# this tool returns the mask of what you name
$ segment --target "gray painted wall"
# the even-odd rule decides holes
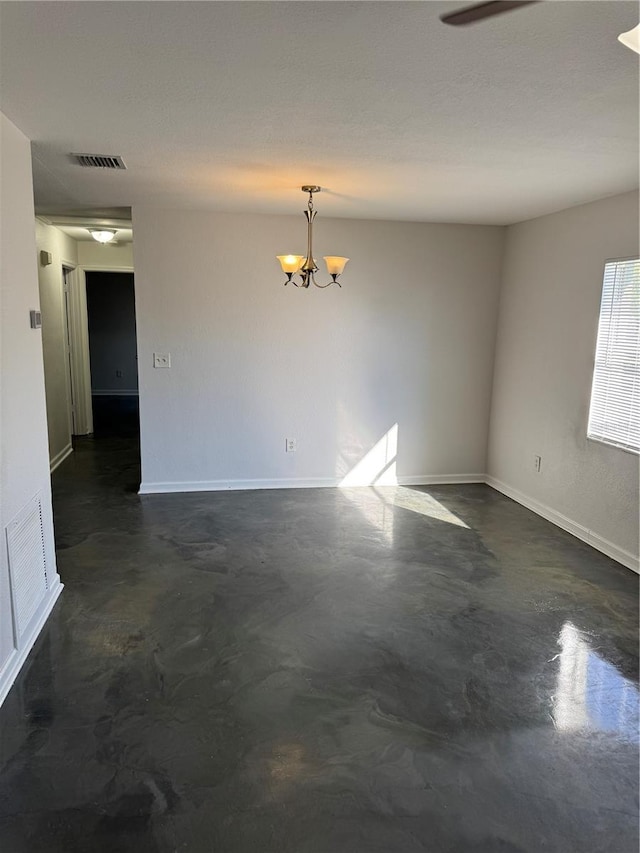
[[[316,235],[316,258],[330,252],[350,257],[341,288],[301,290],[286,286],[275,255],[305,244],[304,218],[289,216],[249,216],[133,207],[140,367],[143,490],[264,487],[336,484],[357,473],[350,484],[376,482],[392,463],[399,481],[484,477],[504,228],[321,218]],[[153,369],[153,352],[171,355],[171,369]],[[392,459],[379,460],[377,449],[394,441]],[[284,453],[287,437],[297,438],[297,452]]]
[[[569,521],[599,547],[612,543],[631,557],[638,554],[638,456],[587,438],[587,425],[604,267],[608,259],[638,256],[638,194],[634,192],[598,201],[509,227],[507,231],[497,341],[488,462],[488,474],[512,490]],[[542,471],[536,474],[533,457],[542,455]]]

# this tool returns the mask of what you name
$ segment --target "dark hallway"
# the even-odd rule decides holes
[[[137,396],[94,396],[92,400],[93,416],[93,436],[98,439],[118,437],[137,440],[139,436],[139,404]],[[78,440],[76,436],[75,447],[78,450]],[[80,439],[80,443],[85,439]]]
[[[86,276],[87,312],[90,355],[93,422],[93,433],[95,437],[124,436],[135,437],[139,431],[138,375],[137,357],[134,274],[127,272],[88,271]]]
[[[352,853],[600,851],[637,851],[637,579],[635,575],[486,486],[204,493],[138,497],[139,457],[135,436],[83,439],[53,477],[59,571],[66,588],[1,712],[0,847],[4,853],[143,853],[175,851],[241,853]]]

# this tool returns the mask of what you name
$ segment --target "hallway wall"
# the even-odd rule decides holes
[[[59,579],[55,570],[47,430],[41,332],[30,328],[29,311],[39,307],[30,147],[29,141],[4,115],[0,114],[0,168],[2,175],[2,192],[0,202],[0,343],[1,348],[0,405],[0,531],[3,541],[0,550],[0,702],[4,698],[60,591]],[[16,641],[14,630],[15,623],[9,584],[9,568],[5,536],[6,528],[38,492],[42,502],[44,545],[50,572],[48,592],[27,631]]]
[[[78,240],[77,245],[79,266],[98,269],[133,269],[133,249],[131,243],[101,244],[94,240],[84,241]]]
[[[73,427],[70,414],[71,408],[71,393],[66,345],[65,310],[62,267],[64,263],[76,266],[78,261],[77,242],[58,228],[36,220],[36,243],[38,252],[38,275],[40,299],[42,314],[42,343],[43,347],[49,447],[51,465],[54,469],[72,450],[71,437]],[[42,249],[52,254],[52,264],[45,266],[41,263],[39,253]]]

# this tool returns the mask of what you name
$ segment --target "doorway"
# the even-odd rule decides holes
[[[139,410],[134,278],[133,272],[87,271],[86,275],[86,290],[93,426],[94,437],[128,437],[139,436]]]

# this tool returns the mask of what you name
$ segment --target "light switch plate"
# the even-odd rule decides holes
[[[159,353],[153,353],[153,364],[154,368],[171,368],[171,356],[167,353],[163,354]]]

